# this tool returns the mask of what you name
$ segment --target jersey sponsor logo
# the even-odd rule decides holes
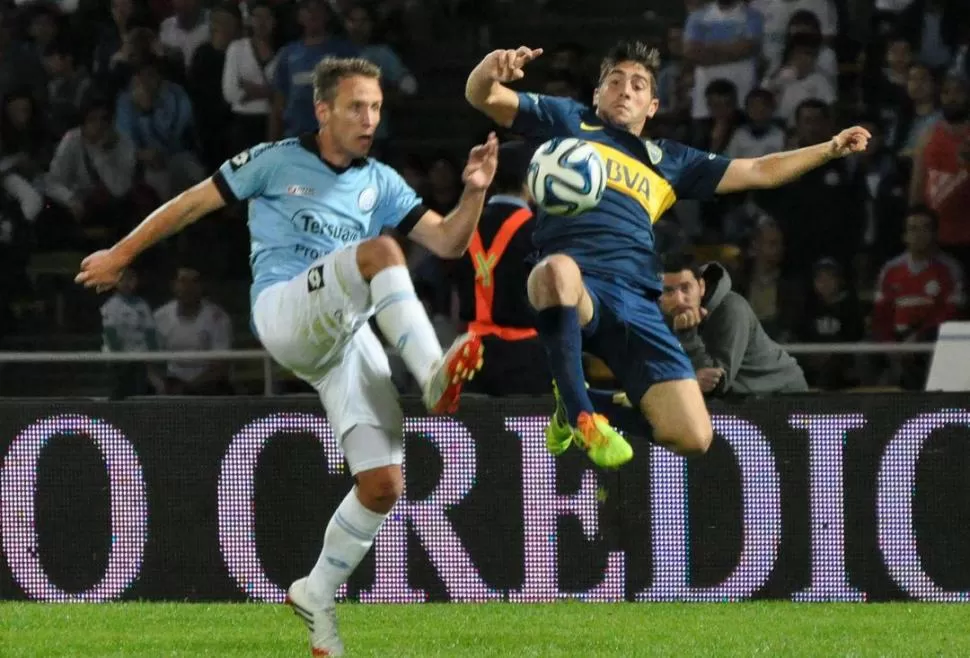
[[[603,130],[603,126],[592,125],[581,121],[580,124],[580,129],[584,131],[588,131],[590,132]]]
[[[287,187],[287,194],[295,196],[314,196],[316,193],[314,188],[308,186],[298,185],[291,185]]]
[[[297,256],[311,260],[315,260],[321,257],[321,252],[317,249],[302,244],[298,244],[293,248]]]
[[[307,286],[308,292],[313,292],[324,287],[325,284],[323,275],[324,265],[319,265],[309,269],[307,273]]]
[[[377,190],[373,187],[367,187],[360,192],[357,202],[360,211],[366,213],[372,211],[376,204],[377,200]]]
[[[325,236],[339,242],[348,243],[360,240],[364,232],[364,227],[358,224],[336,222],[328,220],[312,209],[302,209],[295,214],[292,221],[304,232],[312,235]]]
[[[590,142],[604,161],[607,171],[607,187],[636,201],[647,213],[651,222],[656,222],[677,199],[671,184],[646,164],[612,147],[598,143]]]
[[[237,170],[249,162],[251,157],[250,154],[250,150],[245,151],[241,152],[230,159],[229,163],[232,170],[235,171]]]

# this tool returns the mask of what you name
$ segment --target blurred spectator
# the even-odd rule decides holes
[[[168,351],[195,351],[228,350],[232,348],[232,326],[228,314],[216,304],[204,298],[200,272],[192,267],[179,267],[173,284],[174,299],[154,312],[161,349]],[[165,393],[177,395],[218,395],[231,393],[228,364],[224,361],[168,362]]]
[[[785,273],[783,269],[785,252],[785,243],[783,234],[776,222],[769,217],[761,217],[750,245],[749,256],[745,264],[742,277],[737,283],[736,290],[747,300],[759,322],[770,337],[783,342],[791,340],[802,306],[803,296],[801,292],[803,284]]]
[[[171,0],[171,4],[174,14],[161,22],[158,32],[161,44],[171,51],[177,52],[186,70],[190,68],[196,49],[210,39],[210,22],[209,12],[201,7],[200,0]]]
[[[780,68],[783,62],[783,55],[788,38],[792,31],[792,18],[803,11],[813,14],[819,22],[821,35],[826,43],[832,42],[839,31],[838,16],[834,3],[830,0],[751,0],[751,7],[759,12],[764,18],[764,33],[762,54],[766,62],[766,70],[770,73]]]
[[[925,135],[941,115],[937,106],[937,87],[932,70],[924,64],[917,63],[910,66],[907,84],[907,94],[909,102],[905,105],[900,115],[892,146],[903,157],[911,158],[916,148],[923,140]]]
[[[314,111],[312,83],[312,73],[316,64],[325,56],[346,57],[357,55],[357,50],[350,42],[327,36],[326,23],[327,12],[322,0],[301,0],[299,4],[299,23],[303,30],[301,39],[288,44],[281,50],[274,77],[275,96],[271,115],[269,140],[276,140],[318,130],[319,126]]]
[[[767,71],[767,76],[773,76],[784,64],[786,52],[793,37],[800,35],[807,35],[817,40],[820,45],[815,69],[825,77],[833,88],[837,88],[838,83],[839,67],[835,51],[828,43],[822,32],[820,20],[815,12],[807,10],[798,10],[791,15],[785,39],[785,48],[782,52],[781,62],[776,69]]]
[[[705,98],[709,113],[709,118],[697,121],[694,129],[695,135],[691,142],[692,146],[699,149],[719,154],[724,152],[729,144],[740,121],[737,90],[734,84],[728,80],[718,79],[712,81],[705,90]]]
[[[667,111],[674,103],[675,88],[680,71],[683,65],[684,41],[684,28],[679,25],[671,25],[667,27],[666,52],[662,60],[662,67],[657,76],[657,98],[659,102],[661,112]]]
[[[29,89],[32,98],[43,98],[45,92],[46,80],[40,56],[36,50],[14,38],[14,14],[10,8],[0,7],[0,98],[6,98],[11,91],[17,89]]]
[[[26,19],[27,27],[27,33],[35,52],[42,57],[50,44],[57,40],[60,30],[59,20],[60,14],[56,7],[41,1],[28,6]]]
[[[144,168],[144,178],[161,200],[168,199],[204,178],[205,171],[194,152],[196,146],[192,103],[183,87],[161,78],[157,61],[149,60],[135,73],[128,90],[119,97],[116,119],[118,130],[134,143],[139,164]]]
[[[375,139],[380,142],[384,142],[390,134],[390,114],[388,110],[400,96],[410,97],[417,93],[417,80],[392,48],[375,35],[374,19],[371,10],[362,4],[349,9],[345,22],[345,29],[350,40],[359,50],[359,56],[378,66],[381,71],[381,81],[384,94],[384,102],[381,119],[375,134]]]
[[[534,148],[523,142],[509,142],[501,146],[498,167],[493,184],[493,194],[484,209],[467,255],[455,264],[455,276],[459,301],[459,318],[468,325],[468,330],[483,336],[485,348],[491,356],[466,390],[494,396],[511,395],[535,395],[548,393],[550,380],[544,350],[536,337],[535,316],[527,298],[526,285],[531,267],[526,261],[534,249],[532,242],[535,220],[530,204],[531,197],[526,182],[527,171]]]
[[[3,99],[3,114],[0,118],[0,151],[3,163],[0,168],[13,168],[33,185],[40,187],[53,153],[54,144],[45,119],[38,111],[37,103],[29,88],[11,90]]]
[[[845,161],[854,185],[861,191],[865,222],[863,242],[866,248],[864,253],[858,254],[865,260],[871,258],[874,263],[881,264],[900,251],[905,213],[908,207],[908,170],[900,165],[900,161],[886,143],[885,130],[878,115],[859,116],[854,122],[870,131],[871,137],[867,151]],[[869,272],[871,282],[876,273],[867,263],[861,269]]]
[[[584,72],[588,51],[580,44],[576,42],[561,42],[553,47],[548,54],[548,64],[552,72],[564,72],[575,75],[580,74]]]
[[[664,259],[663,292],[659,301],[662,310],[691,361],[702,391],[707,395],[742,395],[799,392],[807,390],[804,374],[796,361],[765,333],[746,300],[731,290],[731,281],[727,271],[715,261],[699,268],[688,258],[679,258],[674,254]]]
[[[157,351],[159,345],[154,316],[148,303],[136,293],[138,285],[138,274],[130,268],[124,271],[114,293],[101,307],[103,350],[109,352],[138,352]],[[155,367],[136,362],[124,362],[113,365],[114,382],[112,388],[111,398],[116,399],[149,394],[152,389],[159,392],[164,391],[164,384]]]
[[[96,80],[105,82],[111,79],[112,59],[116,60],[118,53],[122,50],[126,35],[129,30],[135,12],[134,0],[110,0],[111,24],[103,25],[99,33],[93,56],[92,72]]]
[[[73,45],[68,39],[61,38],[48,45],[44,53],[44,65],[48,75],[48,106],[51,134],[62,135],[69,129],[78,125],[81,103],[91,85],[91,80],[83,69],[79,70],[75,65]]]
[[[863,212],[863,195],[849,175],[849,166],[845,159],[832,160],[779,189],[760,191],[754,194],[760,206],[777,219],[785,237],[785,244],[792,248],[787,251],[786,258],[793,271],[808,272],[814,262],[823,256],[832,256],[844,267],[848,268],[854,255],[860,251],[865,223]],[[796,111],[795,147],[804,147],[825,142],[833,135],[831,108],[822,101],[811,99],[803,102]]]
[[[457,203],[460,198],[462,186],[461,179],[461,170],[455,161],[449,154],[439,153],[432,162],[428,172],[428,186],[427,195],[424,200],[428,207],[440,213],[447,214]]]
[[[579,81],[576,76],[565,71],[552,71],[547,77],[542,89],[542,93],[547,95],[568,98],[585,103],[589,102],[589,98],[584,98],[583,93],[583,86]]]
[[[965,0],[916,0],[901,12],[897,20],[898,28],[914,46],[919,61],[932,69],[941,69],[950,63],[955,53],[963,16],[969,12]]]
[[[121,48],[113,54],[108,64],[108,69],[99,77],[98,85],[113,94],[123,93],[129,86],[135,73],[149,62],[154,62],[164,78],[173,82],[184,80],[184,69],[181,58],[177,60],[167,57],[165,49],[152,29],[144,26],[132,26],[125,34]]]
[[[916,206],[907,213],[904,238],[907,251],[885,264],[879,276],[872,316],[872,333],[875,340],[891,342],[924,342],[934,340],[942,323],[957,318],[964,304],[963,275],[959,264],[948,255],[940,251],[937,241],[938,217],[929,207]],[[901,383],[906,388],[921,388],[925,379],[926,358],[917,355],[894,361],[901,372]]]
[[[224,2],[210,9],[210,41],[197,47],[188,72],[186,89],[191,97],[194,109],[195,123],[201,147],[202,159],[207,169],[214,170],[225,160],[232,155],[227,127],[232,123],[232,112],[222,93],[222,82],[228,46],[240,35],[241,18],[237,4]]]
[[[836,90],[825,76],[817,68],[819,50],[821,43],[818,36],[798,34],[790,38],[784,56],[784,64],[766,86],[778,97],[776,116],[793,128],[795,121],[795,111],[806,100],[818,100],[830,105],[836,100]]]
[[[684,57],[696,65],[693,98],[692,117],[696,119],[710,116],[704,93],[711,82],[718,79],[728,80],[734,84],[738,97],[745,97],[756,84],[756,57],[760,50],[763,33],[763,20],[761,14],[739,0],[717,0],[690,14],[685,29]]]
[[[724,154],[730,158],[755,158],[784,150],[785,134],[772,120],[775,112],[774,96],[769,91],[759,88],[749,93],[745,103],[747,122],[734,132]]]
[[[886,51],[886,66],[884,70],[884,75],[889,82],[901,88],[905,88],[907,84],[909,69],[913,62],[912,44],[902,36],[896,36],[889,41]]]
[[[814,343],[826,343],[857,342],[862,340],[864,335],[863,313],[858,300],[852,291],[847,287],[842,268],[834,260],[825,258],[815,263],[812,290],[798,326],[797,338],[799,342]],[[812,354],[799,358],[810,385],[829,390],[842,388],[859,383],[855,372],[853,354]]]
[[[970,205],[970,83],[962,76],[950,74],[944,82],[941,94],[941,120],[936,122],[927,133],[925,142],[916,150],[909,200],[915,205],[925,204],[939,214],[939,243],[959,260],[964,268],[970,267],[970,222],[966,216]]]
[[[110,229],[114,235],[121,235],[145,212],[148,201],[139,202],[134,187],[136,163],[136,147],[127,134],[119,132],[113,125],[113,104],[104,97],[93,95],[85,99],[80,127],[69,130],[60,141],[51,164],[46,184],[49,196],[65,206],[81,227],[102,226]]]
[[[273,91],[272,82],[277,64],[277,20],[273,6],[264,0],[249,5],[250,25],[250,36],[239,39],[230,44],[226,53],[224,69],[222,75],[222,91],[224,99],[230,104],[233,117],[230,132],[231,152],[237,153],[266,140]]]

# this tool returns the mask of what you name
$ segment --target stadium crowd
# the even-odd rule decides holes
[[[669,138],[730,157],[752,157],[825,140],[839,127],[858,122],[874,135],[868,153],[830,163],[782,189],[728,196],[709,203],[678,202],[655,227],[661,249],[721,263],[769,336],[779,342],[930,341],[941,323],[964,312],[963,277],[970,263],[970,5],[963,0],[879,0],[864,10],[849,0],[685,0],[681,16],[666,15],[655,38],[665,58],[656,83],[661,112],[648,124],[648,138]],[[447,213],[461,193],[460,159],[450,152],[417,154],[396,145],[395,111],[436,74],[426,50],[437,31],[454,29],[451,20],[486,26],[504,3],[316,0],[257,0],[203,6],[201,0],[64,0],[0,5],[0,339],[21,332],[38,293],[28,264],[36,254],[91,250],[112,243],[155,207],[254,143],[315,130],[308,73],[323,55],[361,55],[382,67],[387,106],[374,154],[392,163],[432,209]],[[250,341],[247,317],[232,321],[215,299],[204,300],[200,278],[245,280],[248,245],[242,208],[231,208],[146,256],[137,268],[157,311],[138,296],[135,276],[110,300],[86,298],[102,308],[105,349],[219,349]],[[407,254],[412,274],[445,344],[475,316],[468,262],[440,260],[411,245]],[[828,390],[869,383],[922,387],[920,357],[862,359],[837,355],[799,359],[810,385]],[[599,53],[571,41],[548,49],[526,88],[589,102],[596,81]],[[231,390],[229,370],[169,364],[166,372],[124,370],[117,392],[221,392]],[[488,29],[479,29],[472,40],[481,52],[490,48]],[[163,306],[169,280],[175,280],[174,300]]]

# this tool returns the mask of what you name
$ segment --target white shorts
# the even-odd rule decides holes
[[[369,285],[363,278],[356,264],[356,243],[323,256],[302,273],[289,281],[275,284],[262,291],[253,305],[253,321],[262,344],[275,361],[314,387],[318,392],[329,420],[346,456],[352,473],[376,467],[402,463],[402,435],[403,415],[385,351],[367,322],[373,314]],[[370,425],[384,430],[389,438],[388,446],[369,446],[364,451],[343,445],[349,431],[356,425]]]

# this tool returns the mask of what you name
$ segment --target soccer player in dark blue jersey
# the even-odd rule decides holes
[[[601,467],[618,467],[633,457],[631,447],[596,410],[584,383],[581,355],[583,349],[603,359],[617,377],[632,404],[637,405],[651,426],[654,441],[686,457],[705,453],[713,438],[711,421],[689,359],[664,321],[657,302],[663,288],[652,226],[679,198],[706,199],[718,194],[780,186],[831,160],[865,150],[870,134],[860,126],[846,129],[824,144],[752,159],[728,159],[666,140],[643,139],[645,126],[658,110],[655,81],[660,59],[656,50],[637,42],[617,44],[604,59],[591,107],[569,99],[513,91],[503,84],[523,78],[523,67],[542,54],[541,49],[496,50],[486,56],[471,73],[466,84],[466,99],[499,124],[532,138],[579,137],[593,145],[607,166],[608,188],[599,206],[573,219],[540,214],[534,240],[542,258],[530,274],[527,293],[538,314],[537,328],[548,354],[558,405],[546,431],[548,450],[558,455],[574,441]],[[700,315],[680,322],[701,323]]]

